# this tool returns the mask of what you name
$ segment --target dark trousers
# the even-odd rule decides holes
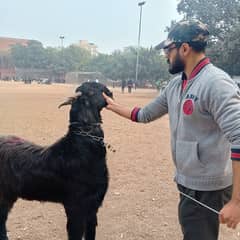
[[[217,214],[202,206],[190,199],[180,194],[180,200],[178,208],[178,214],[183,234],[183,240],[217,240],[219,232],[219,225],[218,214]],[[226,188],[221,190],[213,191],[197,191],[189,189],[178,184],[178,189],[182,192],[201,202],[214,209],[220,211],[225,204],[230,200],[232,191],[232,186]]]

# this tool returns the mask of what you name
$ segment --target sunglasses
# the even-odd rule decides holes
[[[173,43],[168,46],[164,48],[163,47],[163,51],[165,55],[169,55],[170,53],[173,49],[178,48],[183,44],[181,43],[177,43],[179,44]],[[172,45],[173,44],[175,45]]]

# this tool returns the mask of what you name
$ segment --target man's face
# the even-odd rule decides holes
[[[180,73],[180,72],[184,71],[185,64],[181,57],[179,53],[179,47],[177,47],[174,43],[169,46],[169,47],[164,49],[165,54],[167,58],[167,61],[169,65],[169,72],[172,74]]]

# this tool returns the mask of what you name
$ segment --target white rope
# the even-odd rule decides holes
[[[181,194],[186,197],[197,203],[202,206],[219,215],[220,213],[220,212],[210,207],[205,204],[204,204],[201,202],[200,202],[192,197],[180,191],[179,190],[180,194]]]

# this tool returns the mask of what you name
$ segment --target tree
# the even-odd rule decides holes
[[[240,74],[240,69],[238,57],[240,54],[239,42],[240,32],[239,22],[240,20],[239,16],[240,8],[240,0],[181,0],[179,3],[177,8],[179,13],[183,14],[184,19],[196,18],[203,22],[207,24],[210,32],[211,37],[209,41],[209,47],[207,52],[211,59],[213,63],[222,68],[230,74],[232,75],[236,74]]]
[[[228,72],[232,75],[240,75],[240,63],[239,59],[240,51],[240,41],[239,43],[240,35],[240,23],[237,23],[228,34],[224,42],[223,47],[224,51],[222,51],[223,53],[223,57],[222,62],[223,66],[222,67]]]
[[[179,13],[183,14],[185,19],[192,18],[196,18],[208,25],[210,31],[212,35],[218,40],[223,41],[226,35],[232,28],[239,16],[240,4],[239,6],[240,0],[210,0],[212,1],[206,0],[181,0],[177,7]]]
[[[11,50],[11,56],[13,60],[16,67],[23,68],[48,69],[49,69],[56,73],[61,71],[65,72],[70,71],[77,71],[84,70],[87,66],[89,62],[91,57],[89,52],[81,48],[74,46],[70,46],[67,48],[62,49],[49,47],[45,49],[40,42],[34,41],[30,41],[27,46],[17,45],[13,46]]]
[[[91,58],[90,52],[82,48],[72,45],[63,50],[63,56],[62,56],[64,63],[64,67],[66,71],[85,71],[87,68],[87,66]]]
[[[137,50],[135,47],[129,46],[122,51],[116,50],[110,55],[104,55],[102,54],[92,60],[89,65],[89,70],[94,71],[99,71],[103,73],[107,77],[114,80],[126,80],[130,79],[134,80],[136,71],[136,62]],[[143,48],[139,48],[139,61],[138,85],[143,86],[147,80],[154,84],[156,81],[164,79],[169,79],[169,76],[167,68],[167,64],[165,58],[157,52],[151,49]]]
[[[45,68],[47,64],[47,61],[45,51],[41,43],[37,41],[29,41],[28,45],[26,46],[18,45],[14,45],[11,50],[11,56],[15,65],[16,66],[20,68]]]
[[[57,75],[61,76],[70,71],[87,71],[100,72],[108,78],[115,80],[129,79],[134,80],[136,71],[136,63],[137,49],[131,46],[127,47],[122,51],[116,50],[111,55],[101,54],[97,56],[91,56],[89,52],[83,49],[73,45],[63,49],[57,48],[43,48],[41,43],[34,41],[27,46],[23,46],[17,45],[12,48],[12,57],[16,66],[20,68],[27,68],[44,69]],[[169,79],[169,75],[167,70],[167,66],[165,58],[157,52],[151,49],[143,48],[139,48],[139,62],[138,85],[143,86],[147,80],[153,84],[157,81],[162,81],[162,79]]]

